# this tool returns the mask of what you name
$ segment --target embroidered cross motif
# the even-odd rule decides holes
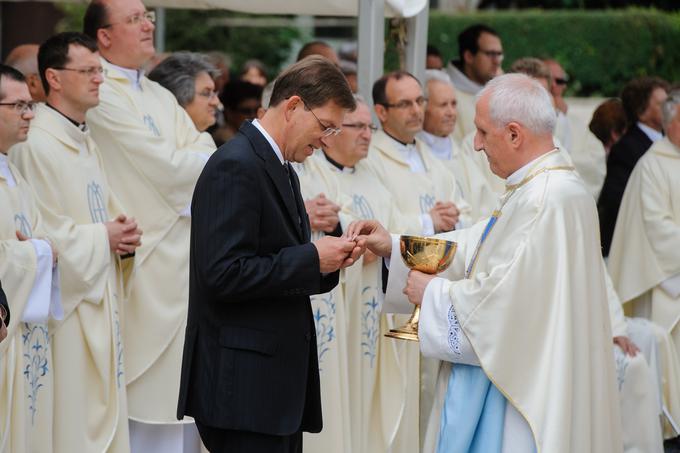
[[[104,202],[103,191],[100,185],[93,181],[87,186],[87,194],[89,209],[93,223],[103,223],[107,221],[108,217],[105,204]]]
[[[162,135],[161,134],[153,119],[150,115],[146,114],[143,118],[144,123],[146,124],[149,129],[155,136],[159,137]]]
[[[25,236],[29,238],[33,237],[31,225],[28,221],[26,217],[23,213],[19,213],[14,215],[15,226],[16,230],[21,232]]]
[[[360,218],[365,219],[374,219],[375,217],[372,209],[366,198],[362,195],[354,194],[353,197],[353,208],[354,212],[358,214]]]
[[[430,194],[425,194],[420,196],[420,205],[421,213],[423,214],[427,214],[434,207],[435,203],[436,200],[434,196]]]

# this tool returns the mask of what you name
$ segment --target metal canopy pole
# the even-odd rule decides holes
[[[373,83],[383,74],[384,56],[384,0],[359,0],[358,23],[358,84],[359,92],[371,106],[372,102],[371,92]]]
[[[428,37],[428,28],[429,0],[422,11],[415,16],[406,20],[407,32],[407,39],[405,55],[406,65],[406,69],[422,82],[425,74],[426,52]]]
[[[157,55],[158,54],[165,52],[165,49],[166,11],[164,7],[155,8],[156,17],[154,37],[154,42]]]

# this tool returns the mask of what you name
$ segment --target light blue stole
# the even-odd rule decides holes
[[[506,399],[490,381],[481,367],[462,364],[454,364],[449,379],[444,405],[442,409],[437,453],[500,453],[502,449]]]

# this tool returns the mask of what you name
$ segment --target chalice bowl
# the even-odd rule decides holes
[[[402,259],[408,268],[429,274],[436,274],[441,272],[448,268],[452,261],[457,248],[457,243],[439,238],[425,237],[402,235],[400,238],[400,250]],[[411,316],[405,325],[391,330],[384,335],[393,338],[405,340],[418,341],[418,324],[420,312],[420,306],[416,306]]]

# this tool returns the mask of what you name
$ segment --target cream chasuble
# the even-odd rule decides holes
[[[138,422],[161,424],[191,423],[190,419],[176,420],[176,410],[188,299],[190,220],[187,215],[195,183],[215,145],[209,135],[198,132],[187,114],[169,91],[143,76],[139,77],[140,89],[136,90],[126,76],[116,67],[102,59],[106,79],[100,88],[100,105],[88,112],[87,123],[102,155],[106,175],[110,188],[121,202],[126,214],[135,217],[144,233],[142,246],[136,250],[135,273],[123,314],[123,330],[129,418]]]
[[[304,451],[312,453],[352,453],[352,437],[350,407],[348,353],[348,327],[347,308],[344,297],[341,272],[341,283],[328,293],[310,296],[316,332],[324,429],[318,434],[303,433]],[[341,206],[346,205],[348,201],[340,195],[337,181],[331,173],[325,169],[320,160],[313,155],[309,157],[302,163],[291,164],[298,175],[303,199],[307,200],[323,193],[327,199]],[[321,238],[325,233],[318,231],[312,231],[311,242]]]
[[[393,452],[408,452],[409,444],[405,440],[417,438],[417,426],[401,424],[405,416],[408,385],[406,364],[409,357],[406,343],[383,337],[385,333],[405,320],[395,321],[393,314],[382,314],[382,263],[378,258],[368,262],[363,256],[361,261],[343,271],[343,284],[348,320],[348,354],[352,448],[352,453]],[[340,192],[351,201],[349,215],[341,212],[341,220],[345,228],[354,219],[376,219],[393,230],[413,234],[420,234],[421,228],[418,214],[407,217],[401,214],[390,194],[381,184],[365,160],[358,162],[354,168],[340,169],[331,163],[322,154],[317,156],[324,171],[328,171],[338,179]],[[411,386],[417,386],[417,382],[412,382]]]
[[[476,100],[476,95],[456,88],[456,97],[457,103],[456,107],[457,111],[457,118],[453,135],[454,139],[459,143],[461,143],[467,135],[476,130],[474,123]]]
[[[415,140],[415,151],[421,159],[425,171],[416,173],[412,171],[409,163],[397,148],[401,145],[381,130],[373,134],[369,151],[368,159],[379,180],[391,194],[402,214],[406,216],[427,215],[437,201],[452,201],[460,211],[458,228],[464,228],[472,223],[470,206],[463,197],[453,174],[444,168],[439,160],[433,156],[426,144],[419,139]],[[406,367],[413,374],[407,378],[408,382],[420,382],[420,394],[409,398],[409,402],[418,399],[418,411],[407,409],[407,413],[416,419],[403,421],[404,429],[415,422],[420,426],[420,439],[424,433],[427,414],[430,410],[434,396],[434,384],[436,380],[436,362],[425,360],[421,361],[417,343],[408,342],[406,347],[410,355]],[[408,451],[413,451],[419,447],[411,446]],[[413,386],[409,385],[408,392],[412,391]],[[420,376],[415,375],[420,368]]]
[[[606,152],[603,145],[597,137],[588,129],[588,125],[583,123],[571,115],[562,115],[557,118],[564,118],[556,124],[555,135],[569,152],[574,165],[582,178],[588,189],[597,201],[606,175]]]
[[[0,235],[0,276],[11,311],[11,319],[7,337],[0,345],[0,453],[48,453],[52,451],[53,417],[53,367],[52,352],[47,323],[22,323],[22,316],[40,279],[47,278],[48,289],[52,284],[51,251],[47,269],[40,269],[35,246],[29,241],[17,241],[16,230],[29,237],[45,237],[43,226],[32,191],[17,169],[10,163],[8,167],[15,184],[10,184],[8,178],[0,172]]]
[[[482,172],[478,164],[470,155],[462,152],[461,148],[452,136],[444,137],[438,137],[423,131],[419,136],[430,148],[433,154],[442,161],[447,169],[453,173],[462,195],[471,207],[471,218],[473,222],[489,215],[496,206],[499,194],[494,191],[487,182],[486,176]],[[440,147],[442,152],[437,152]]]
[[[34,188],[42,216],[60,253],[60,267],[62,299],[66,314],[64,320],[51,328],[54,363],[54,386],[55,390],[53,447],[55,452],[94,451],[129,452],[129,443],[121,323],[124,292],[120,258],[110,252],[107,229],[103,224],[121,213],[109,191],[98,151],[88,132],[84,132],[57,111],[41,103],[32,122],[27,141],[12,148],[10,157]],[[131,269],[134,259],[127,259],[125,265]]]
[[[604,271],[597,234],[583,234],[597,231],[597,213],[593,199],[562,153],[554,150],[531,163],[523,179],[513,184],[502,198],[494,220],[483,221],[469,229],[440,235],[458,243],[458,250],[450,268],[429,284],[423,301],[420,324],[421,347],[424,354],[475,365],[464,358],[463,344],[494,386],[507,400],[502,437],[502,452],[525,452],[535,447],[537,452],[622,452],[621,418],[617,392]],[[438,385],[439,396],[430,421],[426,451],[436,451],[443,435],[449,440],[457,434],[454,428],[440,423],[443,410],[448,414],[453,408],[443,404],[450,377],[455,376],[457,365],[441,368]],[[390,271],[391,285],[403,286],[407,271],[393,250]],[[460,401],[459,413],[465,414],[466,401]],[[526,442],[527,431],[531,442]]]
[[[665,138],[654,144],[638,162],[631,175],[622,201],[608,262],[609,271],[616,290],[623,303],[631,303],[634,312],[661,326],[674,340],[674,348],[677,352],[680,347],[680,293],[675,292],[672,283],[680,271],[680,258],[677,252],[680,248],[680,189],[680,182],[677,176],[680,171],[680,149]],[[677,406],[677,398],[680,393],[680,379],[673,379],[676,360],[662,358],[664,374],[664,400],[673,419],[679,424],[680,410]],[[670,349],[662,335],[657,336],[662,354]],[[667,425],[665,431],[666,437],[671,433]]]

